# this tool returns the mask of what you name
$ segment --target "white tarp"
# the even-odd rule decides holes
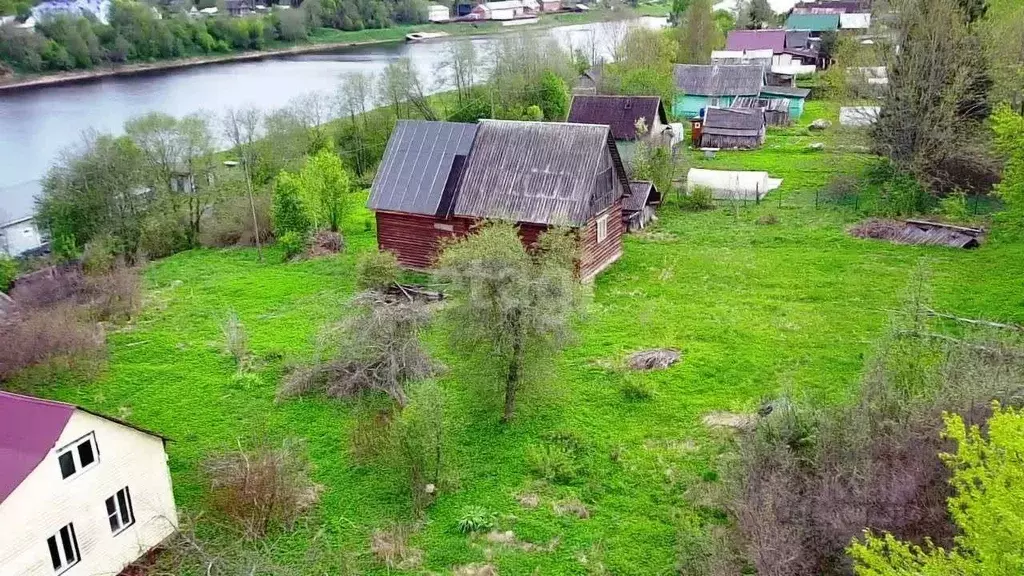
[[[696,187],[705,187],[710,189],[714,198],[718,200],[747,200],[754,201],[764,198],[768,192],[781,186],[782,180],[769,178],[768,172],[715,170],[692,168],[687,175],[687,192],[691,191]]]
[[[840,107],[839,121],[841,126],[858,127],[868,126],[874,123],[880,111],[880,107],[876,106],[856,106],[852,107]]]
[[[840,13],[840,29],[858,29],[865,30],[870,28],[871,17],[871,13]]]
[[[817,67],[812,64],[802,65],[804,64],[792,64],[788,65],[773,65],[771,69],[772,73],[798,76],[809,75],[813,74],[817,71]]]

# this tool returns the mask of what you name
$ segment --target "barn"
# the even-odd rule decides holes
[[[706,110],[700,144],[704,148],[735,149],[752,149],[760,147],[764,143],[766,131],[765,114],[761,108],[721,108],[713,107]]]
[[[623,200],[623,222],[627,232],[643,229],[654,219],[657,206],[661,204],[662,198],[660,193],[652,182],[635,180],[630,182],[631,195]]]
[[[655,146],[671,147],[674,137],[673,129],[668,122],[667,115],[659,97],[652,96],[575,95],[572,101],[567,121],[572,123],[606,125],[610,127],[618,149],[624,163],[628,165],[635,153],[635,146],[638,141],[643,141]],[[642,118],[648,130],[641,138],[637,133],[637,124]]]
[[[609,127],[596,125],[485,120],[478,124],[400,120],[391,137],[371,189],[368,207],[376,213],[378,248],[394,252],[403,267],[426,270],[435,264],[443,239],[468,235],[477,224],[490,218],[515,221],[525,244],[532,245],[542,232],[553,226],[577,229],[581,249],[578,270],[581,280],[590,280],[622,255],[622,199],[629,194],[629,185]]]
[[[734,99],[741,96],[758,96],[764,84],[765,69],[760,65],[692,65],[676,64],[673,70],[674,81],[677,89],[677,96],[673,106],[673,111],[676,116],[691,118],[701,115],[702,110],[711,106],[729,107]]]

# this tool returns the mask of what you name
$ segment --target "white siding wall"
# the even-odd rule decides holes
[[[69,522],[73,522],[81,554],[81,561],[66,572],[67,576],[101,576],[114,575],[174,532],[177,522],[169,472],[161,439],[76,409],[54,448],[40,464],[0,506],[0,575],[51,576],[53,571],[46,540]],[[57,450],[90,432],[94,433],[99,457],[96,465],[66,480],[62,479],[56,456]],[[136,523],[115,536],[111,533],[104,501],[125,486],[129,486]]]
[[[42,237],[33,220],[29,219],[15,224],[10,224],[4,227],[0,228],[0,253],[6,253],[12,256],[17,256],[29,250],[39,248],[42,244]]]

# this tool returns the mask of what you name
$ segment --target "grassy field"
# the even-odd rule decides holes
[[[684,214],[669,202],[655,227],[627,239],[623,259],[599,277],[577,342],[564,353],[543,393],[527,394],[512,425],[499,424],[499,409],[458,378],[458,355],[445,347],[440,328],[430,335],[433,350],[455,369],[444,381],[453,485],[429,509],[411,544],[425,552],[423,569],[439,572],[490,557],[502,575],[599,574],[599,564],[615,575],[673,574],[680,542],[709,522],[684,497],[685,488],[706,474],[721,446],[699,421],[708,411],[751,411],[763,397],[785,391],[839,402],[848,397],[916,270],[927,269],[936,307],[961,315],[1024,323],[1024,245],[994,240],[975,251],[899,246],[849,237],[843,229],[859,217],[851,210],[814,206],[814,194],[836,170],[857,170],[869,157],[847,148],[851,137],[840,133],[812,134],[798,127],[770,132],[763,151],[720,153],[716,159],[687,158],[695,166],[765,169],[785,182],[760,205]],[[273,248],[261,264],[252,250],[195,250],[153,263],[146,269],[147,295],[144,314],[131,326],[112,335],[110,367],[95,383],[60,383],[42,393],[114,415],[130,410],[130,422],[167,434],[177,502],[186,509],[202,509],[205,494],[198,466],[204,455],[233,448],[239,438],[298,436],[307,440],[324,496],[313,514],[293,532],[274,537],[275,554],[282,560],[301,556],[317,533],[331,550],[344,550],[358,573],[386,574],[368,551],[371,532],[392,522],[413,520],[399,477],[386,466],[355,466],[347,454],[348,435],[354,423],[353,404],[326,400],[294,400],[275,405],[274,394],[287,360],[309,356],[318,326],[338,316],[352,292],[356,255],[376,246],[369,213],[360,208],[347,221],[347,252],[339,257],[285,264]],[[587,472],[571,486],[543,485],[532,476],[525,455],[547,432],[572,431],[587,443]],[[533,551],[486,543],[457,533],[455,522],[470,504],[498,513],[498,527],[546,548]],[[235,378],[235,363],[224,353],[220,324],[234,310],[248,329],[252,350],[264,363],[255,381]],[[662,345],[683,349],[683,361],[666,371],[635,375],[618,369],[628,352]],[[577,497],[590,509],[588,519],[554,513],[553,503]],[[832,106],[810,102],[802,124],[837,113]],[[649,400],[629,400],[621,390],[632,383],[651,388]],[[526,491],[541,496],[537,509],[523,508],[515,498]],[[759,215],[775,213],[778,224],[758,225]],[[808,142],[826,142],[825,152],[807,152]]]

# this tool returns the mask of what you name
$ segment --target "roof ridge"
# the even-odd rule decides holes
[[[43,405],[59,407],[67,407],[77,409],[79,406],[65,402],[20,394],[8,391],[0,390],[0,397],[9,397],[16,400],[26,401]]]

